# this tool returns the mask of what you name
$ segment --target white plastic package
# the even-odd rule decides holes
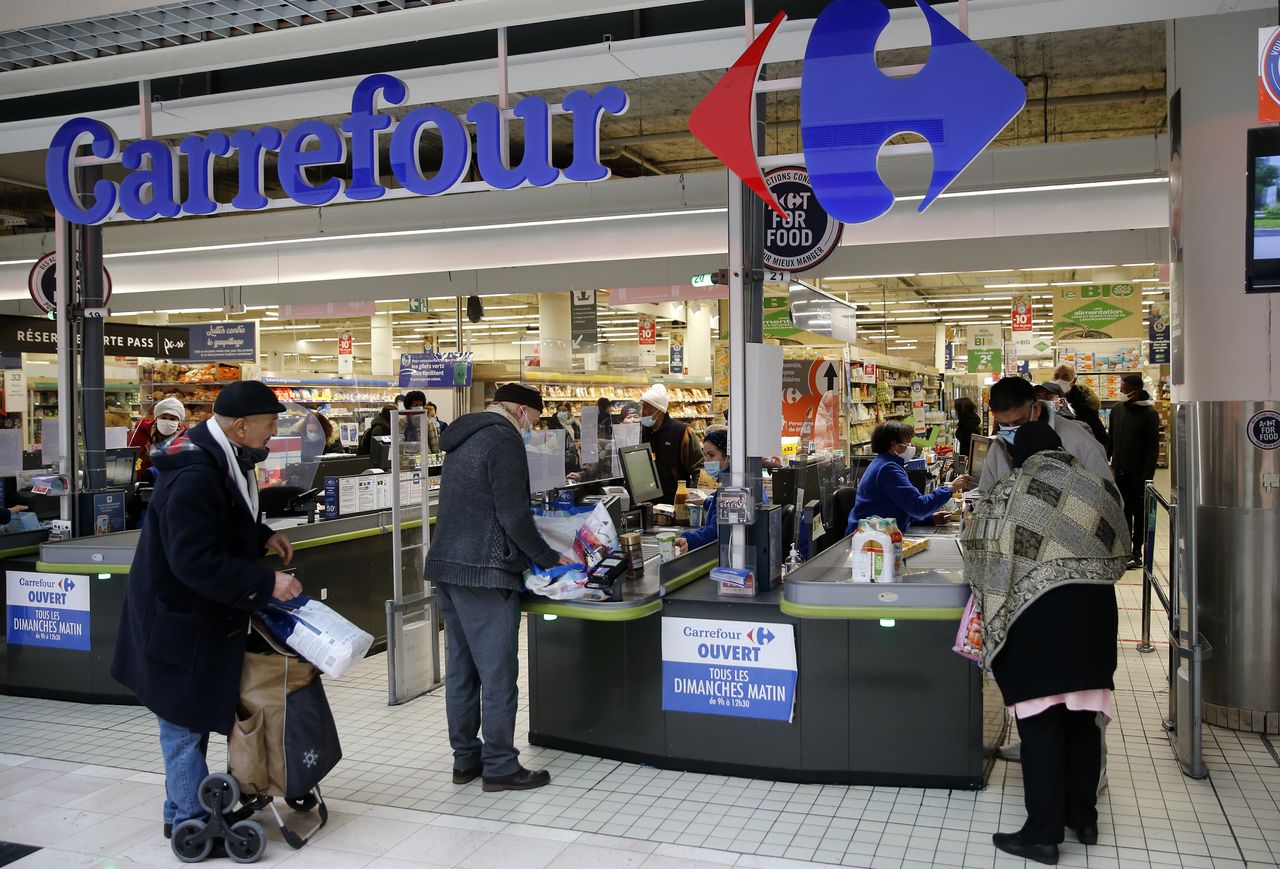
[[[345,675],[365,656],[373,642],[373,636],[364,631],[328,606],[304,594],[290,601],[275,601],[258,613],[276,637],[328,676],[337,677]]]

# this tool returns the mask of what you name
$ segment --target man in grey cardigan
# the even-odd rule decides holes
[[[482,775],[484,791],[519,790],[541,787],[551,781],[548,771],[529,771],[520,765],[514,743],[519,659],[517,655],[521,581],[527,558],[546,568],[574,560],[553,550],[537,531],[531,513],[528,469],[523,440],[537,422],[544,404],[537,390],[515,382],[501,385],[487,411],[460,416],[441,436],[441,447],[446,455],[442,468],[438,517],[426,563],[426,577],[437,586],[447,635],[446,704],[450,741],[454,752],[453,783],[463,785]]]

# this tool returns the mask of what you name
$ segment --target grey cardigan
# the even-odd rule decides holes
[[[524,445],[514,425],[503,415],[487,411],[465,415],[450,424],[441,437],[441,447],[446,455],[442,466],[438,515],[425,566],[428,581],[466,586],[521,590],[521,575],[527,566],[526,556],[545,568],[556,565],[560,556],[544,540],[534,524],[530,504],[528,468]]]

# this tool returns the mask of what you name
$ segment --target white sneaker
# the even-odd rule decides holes
[[[1013,762],[1020,762],[1021,758],[1021,741],[1002,746],[997,750],[1001,758]]]

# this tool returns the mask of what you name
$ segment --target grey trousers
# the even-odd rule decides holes
[[[436,586],[446,630],[446,708],[450,742],[454,752],[454,769],[464,770],[482,767],[484,777],[509,776],[520,769],[514,737],[518,693],[517,682],[519,664],[517,646],[521,601],[517,592],[490,588],[477,588],[441,583]]]

